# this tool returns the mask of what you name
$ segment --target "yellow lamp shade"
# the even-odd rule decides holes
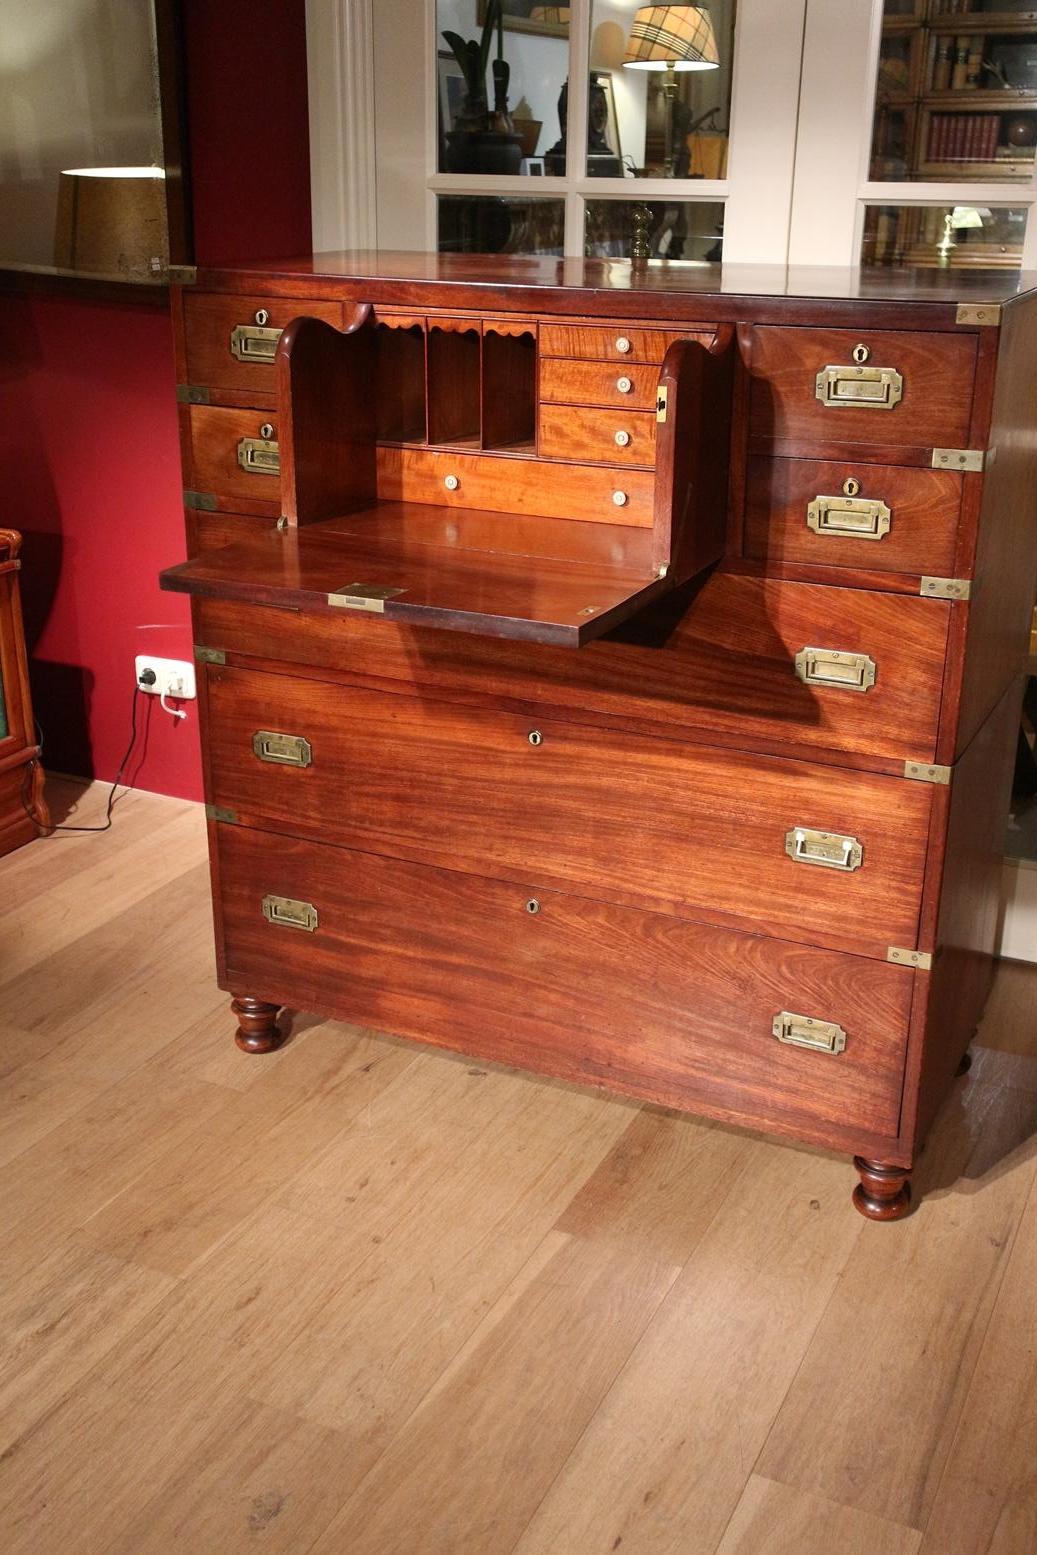
[[[55,263],[58,267],[139,280],[159,278],[169,265],[164,169],[151,167],[72,168],[61,172],[55,235]]]
[[[708,11],[696,6],[682,5],[648,5],[639,8],[631,25],[624,65],[630,68],[659,71],[671,69],[677,72],[718,68],[719,59],[715,35]]]

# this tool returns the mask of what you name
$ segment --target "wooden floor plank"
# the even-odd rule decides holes
[[[845,1168],[836,1158],[754,1141],[749,1165],[557,1479],[518,1545],[515,1555],[556,1555],[561,1548],[597,1555],[621,1548],[642,1555],[713,1555],[788,1387],[861,1230],[847,1215]]]
[[[749,1482],[715,1555],[917,1555],[921,1534],[916,1530],[893,1524],[865,1512],[842,1506],[754,1475]]]
[[[987,1072],[986,1081],[971,1076],[960,1082],[932,1135],[915,1177],[924,1199],[917,1213],[893,1227],[868,1224],[757,1465],[760,1474],[907,1526],[924,1528],[962,1409],[1019,1220],[1037,1168],[1032,1139],[1037,1127],[1037,1096],[998,1085]]]
[[[947,1459],[921,1547],[922,1555],[1023,1555],[1037,1550],[1037,1186],[1033,1187],[998,1296],[962,1414],[961,1423]]]
[[[505,1293],[315,1547],[315,1555],[350,1549],[351,1555],[394,1555],[395,1551],[424,1548],[466,1555],[511,1550],[571,1448],[575,1445],[714,1216],[721,1213],[729,1192],[754,1148],[746,1138],[649,1110],[639,1116],[557,1225],[557,1245],[531,1280],[520,1276],[521,1294]],[[541,1364],[545,1353],[556,1357],[550,1371]],[[553,1550],[588,1547],[564,1541]]]

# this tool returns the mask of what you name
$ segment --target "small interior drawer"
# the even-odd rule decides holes
[[[238,391],[253,389],[272,393],[275,389],[273,358],[277,334],[295,318],[303,315],[321,319],[341,329],[344,324],[344,304],[296,298],[193,293],[188,289],[183,298],[188,380],[191,385]]]
[[[750,433],[754,439],[797,439],[924,447],[968,447],[976,353],[975,335],[765,326],[752,331],[750,363]]]
[[[884,957],[888,944],[915,947],[932,790],[929,784],[572,725],[561,722],[228,667],[211,667],[208,673],[212,798],[248,822],[313,832],[338,843],[472,872],[523,879],[531,869],[543,880],[584,893],[792,939]],[[292,760],[263,752],[262,740],[274,736],[295,741]]]
[[[580,406],[566,406],[544,403],[540,408],[539,449],[542,457],[563,460],[598,461],[604,463],[651,467],[654,462],[657,424],[654,412],[638,411],[616,411]]]
[[[745,555],[758,561],[856,568],[942,577],[955,576],[963,477],[951,471],[839,461],[756,456],[748,460],[745,523]]]
[[[354,1022],[574,1080],[601,1084],[667,1105],[690,1107],[759,1125],[768,1122],[831,1134],[831,1128],[892,1136],[898,1123],[911,995],[916,974],[905,968],[683,921],[543,888],[533,859],[520,883],[465,874],[222,824],[217,832],[219,904],[225,950],[224,987],[327,1011]],[[780,1040],[774,1030],[784,1012],[820,1022],[837,1036],[832,1052]]]
[[[191,490],[215,496],[220,508],[236,511],[267,513],[280,511],[280,455],[276,414],[259,411],[239,410],[209,406],[191,406],[188,411],[190,454],[189,485]]]
[[[646,410],[655,408],[659,374],[656,367],[549,358],[543,358],[540,365],[540,401],[570,404]]]
[[[661,364],[669,346],[675,340],[694,337],[695,331],[649,330],[630,328],[622,323],[608,326],[596,325],[546,324],[540,325],[540,347],[542,356],[549,357],[587,359],[621,363]],[[703,337],[708,339],[714,331],[703,331]]]

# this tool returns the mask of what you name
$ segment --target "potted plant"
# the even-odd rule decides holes
[[[464,39],[454,31],[444,31],[443,35],[464,77],[465,97],[454,127],[446,136],[448,171],[462,173],[518,174],[522,159],[522,137],[516,133],[506,104],[510,69],[503,55],[503,19],[502,0],[489,0],[480,39]],[[494,108],[489,109],[486,87],[486,72],[495,25],[498,39],[497,56],[493,62]]]

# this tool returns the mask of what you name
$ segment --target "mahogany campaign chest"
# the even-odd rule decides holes
[[[940,274],[868,282],[841,274],[585,261],[349,254],[208,272],[174,293],[190,560],[163,574],[163,586],[193,595],[220,984],[232,994],[240,1045],[252,1053],[278,1047],[281,1007],[303,1008],[855,1155],[858,1209],[881,1220],[907,1212],[911,1165],[968,1046],[988,989],[996,943],[1000,865],[1037,556],[1037,297],[1014,277]]]

